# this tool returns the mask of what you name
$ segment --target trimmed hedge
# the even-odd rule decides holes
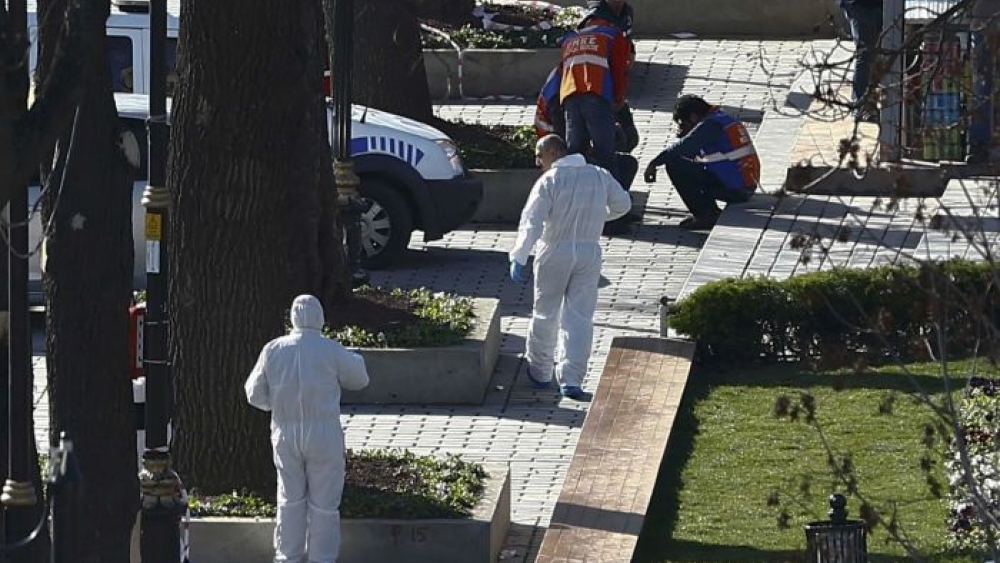
[[[927,342],[937,349],[933,325],[940,320],[946,329],[949,355],[974,353],[996,354],[1000,299],[997,284],[1000,274],[994,265],[958,260],[927,265],[915,266],[886,266],[867,269],[837,269],[800,275],[781,281],[765,278],[731,279],[708,283],[678,303],[669,321],[676,330],[697,340],[702,358],[726,363],[751,361],[816,360],[828,369],[866,362],[876,363],[895,356],[908,361],[928,358]]]

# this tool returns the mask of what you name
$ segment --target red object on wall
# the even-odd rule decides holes
[[[145,304],[136,304],[129,307],[129,332],[128,336],[129,362],[129,367],[130,377],[133,379],[144,376],[143,355],[143,342],[144,320],[146,312]]]
[[[332,97],[332,76],[330,70],[324,71],[323,82],[324,95],[327,97]]]

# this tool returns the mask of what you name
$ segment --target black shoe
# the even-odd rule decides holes
[[[858,121],[877,124],[880,123],[880,114],[878,110],[873,111],[871,110],[860,110],[854,115]]]
[[[689,230],[711,230],[717,222],[718,214],[704,214],[706,215],[696,216],[690,215],[683,220],[679,225],[682,228]]]
[[[602,233],[605,236],[613,236],[625,234],[631,231],[629,225],[619,220],[609,222],[605,223]]]
[[[627,223],[637,223],[642,221],[642,215],[636,213],[630,212],[618,220]]]

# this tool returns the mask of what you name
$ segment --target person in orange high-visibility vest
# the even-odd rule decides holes
[[[712,229],[721,211],[716,202],[741,203],[749,200],[759,184],[760,174],[760,162],[752,141],[744,125],[718,107],[710,105],[699,96],[685,95],[678,99],[673,118],[680,128],[680,139],[670,145],[649,164],[644,175],[647,182],[656,182],[656,167],[663,165],[673,185],[692,215],[682,221],[679,226],[693,230]]]
[[[565,138],[565,127],[562,108],[559,102],[560,92],[561,66],[556,66],[549,74],[539,93],[536,102],[536,108],[534,126],[537,138],[541,139],[550,134],[555,134]]]
[[[589,26],[568,33],[562,40],[562,51],[559,101],[564,110],[568,149],[570,154],[585,154],[592,149],[591,161],[619,177],[614,155],[616,142],[615,113],[625,104],[628,85],[628,69],[630,58],[630,43],[620,29],[603,20],[594,19]]]

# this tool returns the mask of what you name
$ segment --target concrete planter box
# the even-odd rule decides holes
[[[867,197],[936,198],[942,196],[950,179],[948,169],[939,165],[938,164],[894,164],[868,168],[864,178],[858,179],[850,169],[842,168],[834,171],[828,166],[793,166],[788,169],[784,188],[791,193],[807,193],[811,195],[831,195],[849,197]]]
[[[451,346],[420,348],[372,348],[362,349],[370,379],[370,385],[362,391],[343,391],[342,402],[346,404],[482,404],[498,357],[501,343],[499,301],[493,298],[474,298],[473,303],[475,322],[471,331],[463,343]]]
[[[483,198],[476,213],[470,221],[485,223],[517,223],[532,187],[540,175],[542,170],[535,169],[475,170],[471,171],[483,182]]]
[[[515,96],[534,99],[551,70],[558,64],[562,53],[558,48],[541,49],[467,49],[463,51],[462,82],[462,92],[466,97]],[[424,62],[427,73],[431,96],[435,99],[456,98],[460,95],[458,77],[458,55],[454,49],[424,50]]]
[[[768,2],[740,0],[720,0],[707,4],[701,0],[628,0],[635,13],[634,29],[636,33],[645,36],[658,36],[678,32],[693,32],[699,36],[720,37],[744,36],[761,37],[781,37],[808,36],[815,39],[833,37],[834,31],[827,21],[830,14],[840,17],[838,5],[832,0],[772,0]],[[586,4],[580,0],[547,0],[562,6],[580,6]]]
[[[482,499],[469,518],[420,520],[372,519],[345,519],[341,521],[342,543],[339,563],[479,563],[496,562],[510,525],[510,477],[508,466],[486,464],[488,474]],[[190,560],[196,563],[270,563],[273,559],[273,536],[275,523],[273,519],[227,518],[197,518],[190,522]],[[138,563],[138,544],[134,535],[132,561]]]

